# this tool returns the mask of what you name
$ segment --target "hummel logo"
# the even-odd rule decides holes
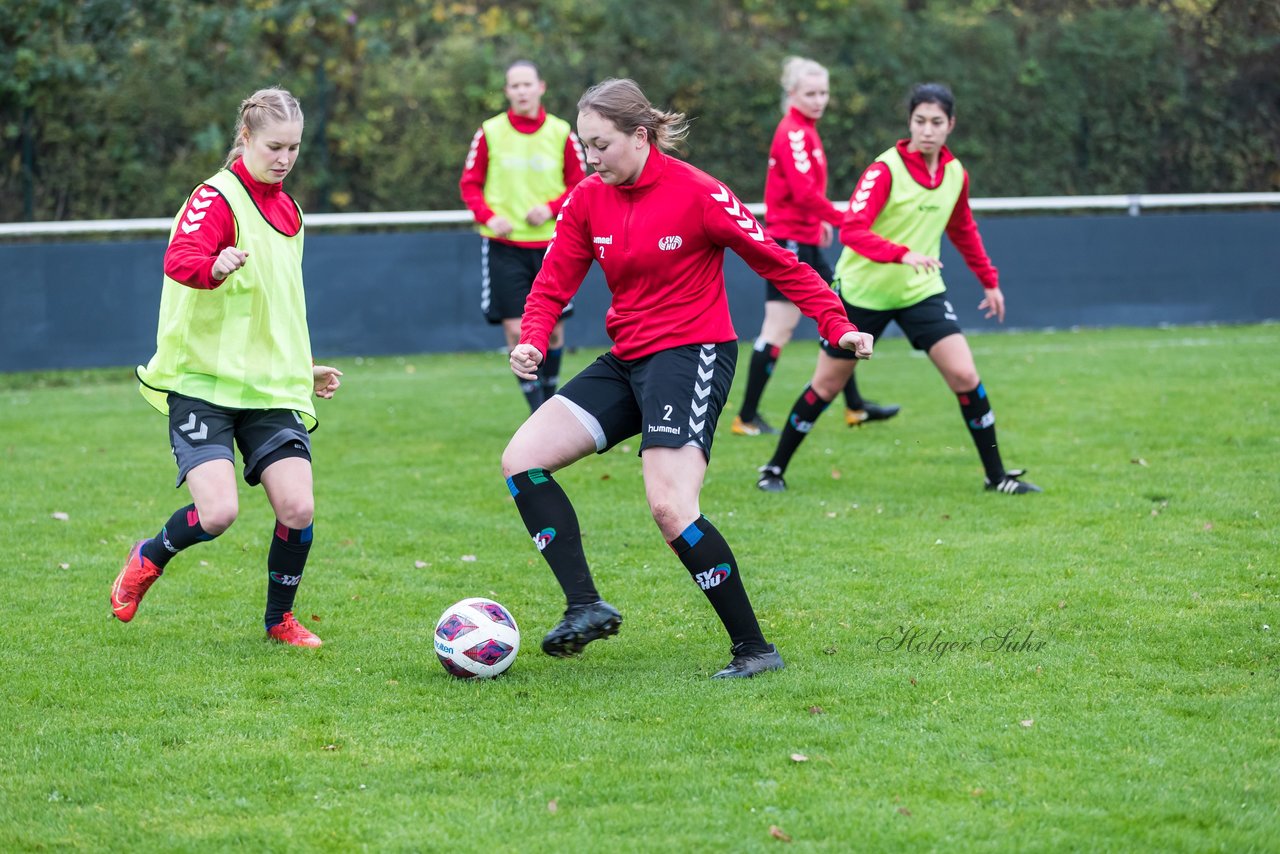
[[[749,234],[756,241],[763,242],[764,236],[762,228],[746,210],[741,208],[737,201],[723,184],[719,185],[720,192],[710,194],[713,199],[722,204],[726,213],[735,220],[736,224]]]
[[[199,423],[195,413],[191,413],[187,422],[179,428],[182,432],[187,433],[189,438],[194,441],[198,441],[206,439],[208,435],[208,431],[207,424],[201,421]],[[199,430],[195,429],[198,422]]]

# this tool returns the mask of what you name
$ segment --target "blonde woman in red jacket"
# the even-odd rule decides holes
[[[833,271],[821,251],[832,244],[834,231],[844,216],[827,198],[827,161],[817,127],[830,99],[828,70],[811,59],[790,56],[784,64],[782,78],[784,115],[775,132],[770,150],[765,188],[766,233],[818,272],[828,284],[833,280]],[[742,406],[731,427],[735,434],[750,436],[779,433],[758,412],[759,401],[784,346],[790,341],[801,315],[800,310],[768,280],[765,281],[765,317],[753,348]],[[899,410],[898,405],[882,406],[862,399],[853,375],[844,389],[847,425],[852,426],[893,417]]]
[[[848,321],[840,301],[813,270],[770,239],[729,189],[712,177],[668,154],[688,131],[684,115],[656,110],[633,80],[611,78],[589,89],[578,102],[577,132],[595,173],[579,184],[560,212],[553,241],[525,306],[520,343],[510,352],[512,371],[524,380],[536,377],[554,325],[594,262],[600,265],[612,295],[605,326],[614,346],[569,382],[519,428],[502,455],[503,472],[527,530],[563,588],[568,605],[563,619],[542,641],[543,651],[558,658],[575,655],[591,642],[617,633],[622,617],[599,595],[588,567],[573,506],[551,473],[593,453],[600,453],[638,434],[646,494],[651,512],[663,536],[710,601],[731,639],[732,660],[714,678],[748,677],[784,666],[778,651],[763,636],[728,545],[698,506],[717,421],[733,379],[737,336],[731,322],[723,275],[723,253],[730,247],[816,321],[825,338],[864,358],[871,356],[873,340]]]

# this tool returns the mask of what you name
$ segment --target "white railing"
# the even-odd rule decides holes
[[[973,210],[1009,212],[1087,210],[1124,210],[1135,217],[1144,209],[1280,206],[1280,192],[1258,192],[1254,193],[1181,194],[1145,194],[1039,197],[977,198],[969,200]],[[475,221],[468,210],[412,211],[369,213],[323,213],[307,215],[307,228],[366,227],[432,225],[472,225]],[[109,233],[165,233],[171,228],[173,218],[147,218],[143,219],[12,223],[0,223],[0,237],[12,237]],[[746,206],[756,216],[763,216],[766,209],[762,202]],[[837,202],[841,208],[847,207],[847,202]]]

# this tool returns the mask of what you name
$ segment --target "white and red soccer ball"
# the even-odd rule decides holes
[[[520,644],[520,633],[514,618],[505,607],[489,599],[474,597],[459,601],[445,610],[437,623],[434,636],[435,652],[447,672],[458,678],[490,678],[505,672],[515,660]]]

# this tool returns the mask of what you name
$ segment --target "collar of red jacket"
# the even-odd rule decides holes
[[[897,150],[912,177],[921,185],[928,188],[934,188],[940,185],[945,165],[956,158],[944,144],[941,150],[937,172],[931,177],[922,153],[907,151],[911,139],[901,139],[896,144]]]
[[[669,158],[660,151],[657,146],[651,144],[646,161],[637,180],[630,184],[616,185],[617,190],[629,193],[636,193],[645,191],[657,184],[665,168]]]
[[[789,108],[789,116],[799,123],[812,127],[816,127],[817,121],[805,115],[796,107],[793,106]]]
[[[253,197],[266,200],[272,200],[278,197],[283,191],[283,182],[277,182],[271,183],[259,181],[253,176],[244,163],[242,156],[232,164],[231,169],[242,181]]]
[[[521,133],[527,134],[531,134],[535,132],[545,123],[546,117],[546,112],[544,107],[540,106],[537,116],[531,118],[518,115],[512,110],[507,111],[508,118],[514,129]]]

